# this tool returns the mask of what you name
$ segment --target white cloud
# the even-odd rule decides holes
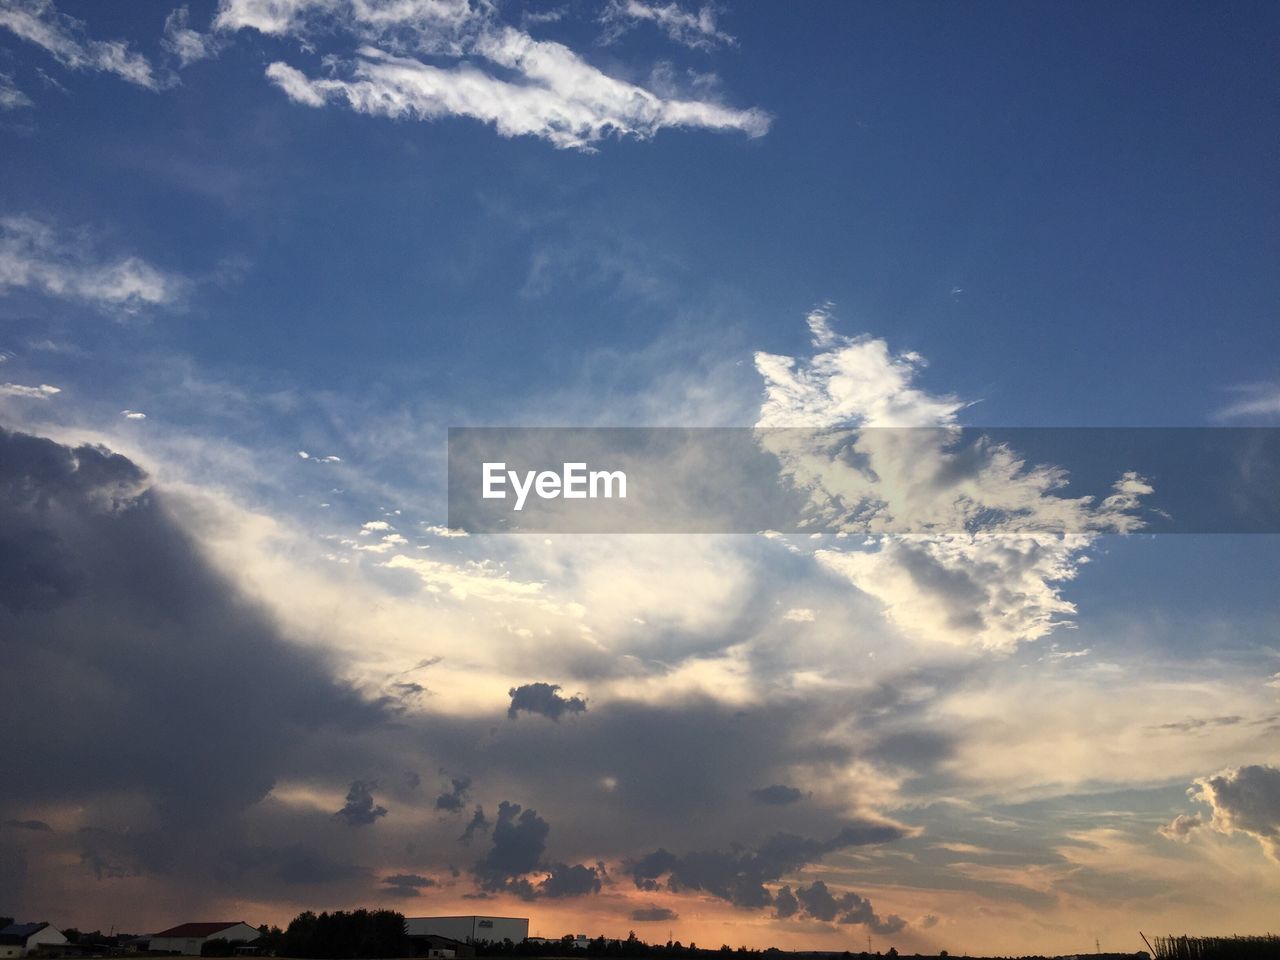
[[[121,415],[126,419],[133,420],[145,420],[147,415],[143,412],[128,409],[121,411]]]
[[[0,110],[9,110],[33,106],[30,98],[13,84],[11,75],[0,73]]]
[[[8,396],[35,399],[47,399],[61,392],[60,388],[46,384],[41,384],[37,386],[28,386],[11,383],[2,383],[0,387],[0,396]]]
[[[200,33],[190,27],[190,16],[188,8],[184,5],[173,10],[165,20],[162,46],[179,60],[180,66],[185,67],[195,62],[215,56],[221,51],[223,39],[217,33]]]
[[[673,41],[695,49],[709,50],[721,45],[734,45],[736,39],[718,28],[714,8],[709,4],[702,6],[696,13],[685,9],[675,3],[655,4],[645,3],[640,0],[613,0],[600,18],[606,26],[605,42],[613,40],[627,30],[643,22],[651,23],[664,32]]]
[[[491,124],[503,137],[537,136],[561,148],[588,150],[607,136],[650,138],[660,129],[677,127],[738,131],[754,137],[767,133],[770,117],[759,109],[738,110],[710,100],[667,96],[603,73],[561,43],[536,40],[520,30],[495,23],[490,6],[453,0],[403,0],[379,4],[369,0],[222,0],[214,25],[220,30],[254,29],[267,34],[307,37],[321,22],[344,30],[359,42],[355,57],[332,76],[312,77],[287,62],[270,63],[266,74],[292,101],[316,108],[336,101],[364,114],[429,121],[448,116],[467,117]],[[416,58],[421,53],[469,60],[439,67]],[[485,61],[501,69],[501,76],[479,66]]]
[[[1219,420],[1233,420],[1256,417],[1280,417],[1280,384],[1259,383],[1239,386],[1232,390],[1239,396],[1236,401],[1220,409],[1216,415]]]
[[[874,536],[860,548],[817,550],[816,560],[883,604],[887,618],[907,636],[1007,652],[1020,642],[1046,636],[1076,609],[1060,595],[1060,584],[1075,577],[1082,552],[1098,531],[1128,531],[1140,526],[1132,512],[1151,489],[1137,474],[1123,473],[1103,501],[1059,496],[1066,474],[1055,467],[1030,467],[1006,445],[987,443],[959,451],[958,413],[967,405],[956,397],[928,393],[914,382],[925,361],[914,353],[893,354],[884,340],[867,337],[850,338],[835,334],[829,304],[811,311],[807,318],[816,354],[808,361],[758,352],[755,365],[767,384],[757,427],[793,429],[761,431],[761,446],[779,458],[785,476],[808,497],[810,513],[829,527]]]
[[[468,63],[445,69],[367,46],[360,49],[346,79],[312,79],[285,63],[270,64],[266,74],[294,101],[314,108],[338,99],[360,113],[397,118],[435,119],[446,116],[465,116],[491,124],[505,137],[528,135],[542,138],[561,148],[589,149],[608,135],[649,138],[665,127],[694,127],[716,130],[738,130],[757,137],[766,133],[770,118],[758,109],[738,110],[706,101],[665,99],[635,85],[609,77],[587,64],[562,44],[535,40],[508,27],[498,33],[481,38],[477,50],[488,59],[519,74],[524,82],[516,83],[496,77]]]
[[[68,69],[110,73],[132,83],[154,90],[160,86],[147,59],[142,55],[130,50],[126,42],[93,40],[87,37],[84,23],[58,12],[51,0],[9,0],[0,12],[0,26],[9,30],[21,38],[42,48]]]
[[[815,619],[815,614],[813,610],[806,608],[792,608],[784,613],[782,619],[791,622],[813,622]]]
[[[464,538],[468,536],[467,531],[463,530],[450,528],[442,525],[423,525],[423,531],[427,534],[443,538]]]
[[[393,528],[388,522],[380,520],[366,522],[362,524],[361,535],[367,535],[373,532],[391,531]]]
[[[88,302],[101,308],[132,313],[144,307],[171,303],[179,297],[183,284],[179,279],[163,272],[136,256],[104,261],[94,258],[83,242],[62,237],[49,225],[31,217],[12,216],[0,218],[0,294],[11,288],[33,289],[53,296]]]

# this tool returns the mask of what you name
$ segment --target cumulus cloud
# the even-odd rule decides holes
[[[245,818],[268,811],[268,797],[287,771],[318,783],[342,783],[349,739],[392,729],[387,711],[333,676],[324,657],[289,642],[276,620],[229,582],[207,559],[195,539],[175,519],[176,502],[155,488],[134,461],[96,445],[71,446],[0,428],[0,614],[7,640],[6,669],[12,677],[50,677],[62,703],[57,711],[46,710],[50,687],[22,682],[0,701],[0,725],[10,738],[8,760],[25,770],[22,778],[0,781],[0,815],[16,819],[41,818],[60,827],[55,833],[29,833],[28,841],[54,845],[47,857],[82,863],[82,874],[163,876],[166,891],[180,886],[193,901],[208,898],[210,885],[225,881],[256,895],[284,884],[358,881],[362,872],[351,864],[312,852],[313,837],[283,836],[268,846],[251,834]],[[56,874],[29,872],[27,881],[54,884],[68,897],[81,876],[73,868]],[[7,902],[25,901],[32,893],[8,874],[0,879],[0,893]],[[321,807],[314,816],[326,829],[338,826]],[[213,862],[230,871],[214,880],[207,870]],[[63,811],[57,821],[45,809]]]
[[[353,781],[348,792],[344,806],[333,815],[353,827],[370,825],[388,814],[386,808],[376,804],[372,791],[377,786],[375,782]]]
[[[542,682],[535,682],[511,688],[508,692],[511,699],[508,709],[508,717],[514,720],[521,711],[546,717],[557,722],[566,713],[573,714],[582,713],[587,710],[587,701],[579,696],[565,697],[560,694],[561,685]]]
[[[340,28],[357,42],[354,58],[335,64],[337,73],[322,77],[310,76],[295,66],[278,60],[267,67],[266,75],[294,102],[316,108],[336,102],[365,114],[430,121],[445,117],[466,117],[492,125],[502,137],[535,136],[558,147],[590,151],[607,136],[647,139],[666,127],[741,132],[755,138],[767,132],[771,118],[759,109],[735,109],[711,100],[660,95],[641,86],[607,75],[562,43],[536,40],[524,31],[496,22],[490,7],[446,0],[411,0],[393,5],[327,0],[223,0],[214,25],[224,31],[252,28],[264,33],[305,37],[321,23]],[[649,18],[681,30],[677,9],[640,6],[636,9],[651,11]],[[720,38],[719,31],[701,32],[701,14],[682,35]],[[462,61],[450,66],[439,66],[420,59],[424,54]]]
[[[451,812],[459,812],[465,807],[471,783],[470,778],[453,778],[449,789],[438,796],[435,802],[436,809]]]
[[[601,21],[606,27],[604,41],[610,42],[628,30],[642,23],[652,24],[674,41],[694,49],[709,50],[721,45],[732,45],[736,43],[735,38],[717,27],[715,8],[708,3],[696,11],[687,10],[675,3],[646,3],[639,0],[613,0],[601,15]]]
[[[1076,576],[1082,554],[1098,532],[1129,532],[1142,526],[1133,512],[1152,487],[1134,473],[1122,473],[1104,499],[1063,496],[1066,472],[1053,466],[1029,466],[1009,445],[983,439],[962,448],[958,414],[967,405],[957,397],[930,393],[916,384],[925,359],[912,352],[894,353],[883,339],[836,334],[829,305],[814,309],[807,318],[815,355],[807,360],[758,352],[755,364],[766,385],[757,425],[761,446],[779,459],[783,476],[808,498],[810,515],[827,526],[871,537],[856,548],[825,548],[814,552],[819,564],[883,603],[887,618],[905,633],[928,640],[1002,651],[1041,637],[1067,622],[1075,607],[1061,595],[1061,585]]]
[[[853,892],[846,892],[837,897],[830,892],[824,881],[817,880],[807,887],[801,886],[796,889],[795,897],[804,913],[815,920],[845,924],[864,924],[873,932],[887,936],[900,931],[907,925],[903,919],[895,915],[882,918],[875,913],[869,901]]]
[[[598,866],[572,865],[560,862],[546,862],[544,856],[551,825],[533,810],[524,808],[519,804],[501,801],[492,830],[492,846],[483,859],[477,862],[474,872],[482,889],[491,892],[510,892],[527,899],[575,897],[600,892],[603,872]]]
[[[86,302],[102,309],[132,313],[145,307],[170,304],[179,297],[183,284],[178,278],[163,272],[138,257],[104,260],[95,256],[91,248],[81,240],[61,234],[45,222],[26,216],[0,217],[0,294],[13,289],[29,289],[52,296]]]
[[[1206,826],[1224,834],[1240,833],[1253,837],[1270,859],[1280,862],[1280,767],[1256,764],[1222,771],[1217,774],[1196,780],[1189,792],[1192,799],[1207,805],[1211,812],[1207,821],[1195,815],[1180,815],[1159,831],[1170,839],[1185,839],[1194,831]]]
[[[105,41],[88,38],[84,22],[58,12],[51,0],[9,0],[0,11],[0,26],[9,30],[24,40],[42,48],[63,66],[69,69],[113,74],[131,83],[153,90],[159,89],[160,84],[145,56],[129,49],[128,44],[122,41]]]

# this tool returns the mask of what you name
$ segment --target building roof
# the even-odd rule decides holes
[[[17,938],[17,942],[24,943],[32,935],[48,927],[47,921],[37,923],[13,923],[0,930],[0,936],[5,937],[5,942],[11,943],[15,941],[8,938]]]
[[[206,938],[211,937],[224,930],[243,924],[247,926],[253,926],[242,921],[222,921],[220,922],[188,922],[151,935],[154,938]]]

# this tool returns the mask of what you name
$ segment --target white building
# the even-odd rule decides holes
[[[25,957],[37,952],[43,946],[58,946],[67,944],[67,939],[62,933],[45,922],[39,923],[14,923],[0,930],[0,958],[7,960]]]
[[[257,939],[260,935],[258,929],[244,922],[192,922],[179,925],[152,935],[150,939],[149,950],[153,952],[174,952],[184,955],[199,956],[205,943],[215,939],[249,942]]]
[[[407,935],[423,937],[433,935],[463,942],[501,942],[509,939],[514,943],[520,943],[528,937],[529,918],[478,916],[443,916],[433,917],[405,918],[405,931]]]

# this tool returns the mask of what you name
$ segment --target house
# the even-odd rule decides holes
[[[68,941],[62,933],[46,922],[38,923],[13,923],[0,930],[0,960],[26,957],[40,951],[42,947],[56,947],[66,945]]]
[[[169,952],[193,956],[199,956],[205,943],[216,939],[245,942],[256,940],[260,935],[259,930],[245,922],[194,922],[184,923],[152,935],[149,948],[151,952]]]
[[[405,933],[412,938],[420,938],[432,936],[443,937],[463,943],[502,943],[505,939],[519,944],[528,937],[529,918],[477,916],[441,916],[429,917],[405,918]]]

